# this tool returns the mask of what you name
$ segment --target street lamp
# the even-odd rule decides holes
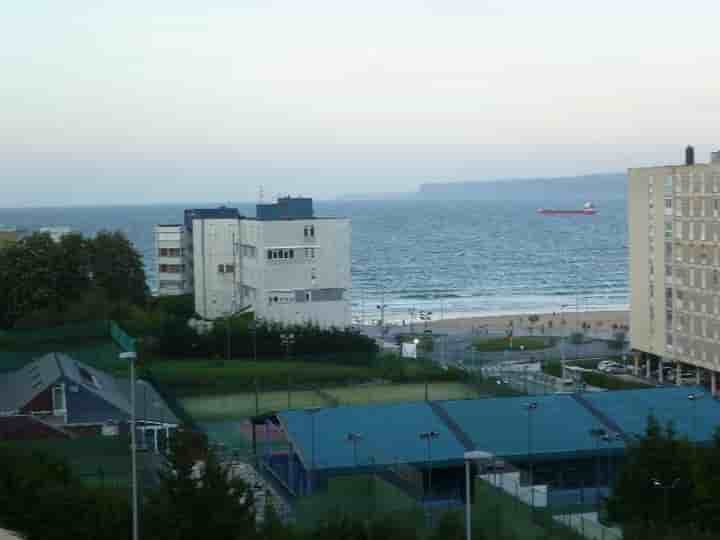
[[[532,499],[531,506],[534,507],[534,489],[533,468],[531,456],[532,448],[532,413],[536,411],[538,407],[538,403],[534,401],[523,404],[523,406],[527,411],[528,414],[527,418],[528,422],[527,427],[527,454],[529,477],[529,483],[531,491],[531,497]]]
[[[253,307],[252,305],[248,305],[238,310],[235,310],[235,300],[233,299],[232,305],[230,310],[227,314],[226,321],[226,338],[227,342],[226,346],[227,348],[226,352],[228,361],[232,360],[231,359],[231,319],[235,316],[241,314],[245,312]]]
[[[669,485],[664,483],[656,478],[651,478],[651,487],[655,489],[662,489],[664,492],[664,520],[667,525],[669,515],[669,491],[677,487],[681,480],[680,478],[675,478]]]
[[[589,430],[590,436],[594,439],[595,443],[594,475],[595,489],[595,495],[596,503],[597,505],[600,499],[600,494],[598,467],[598,461],[599,445],[600,441],[604,439],[607,435],[606,429],[600,428],[593,428]]]
[[[561,357],[561,375],[564,380],[565,378],[565,362],[566,364],[565,355],[565,340],[566,338],[563,324],[563,328],[560,345]],[[561,321],[565,320],[564,319],[564,309],[568,307],[568,304],[561,304]]]
[[[321,407],[312,407],[304,409],[306,413],[310,415],[311,421],[311,471],[309,477],[309,494],[312,494],[312,489],[314,488],[315,474],[315,428],[315,415],[322,410]]]
[[[432,461],[431,446],[432,440],[439,438],[439,433],[435,431],[428,431],[419,433],[419,439],[427,441],[427,450],[428,472],[428,493],[431,493],[432,489]]]
[[[292,345],[295,341],[295,336],[293,332],[288,334],[282,333],[280,335],[281,343],[285,348],[286,352],[286,356],[289,357],[290,355],[290,349]]]
[[[425,311],[421,310],[419,313],[419,318],[424,322],[424,326],[426,330],[427,329],[429,321],[431,321],[432,317],[432,311]]]
[[[619,433],[613,432],[605,432],[601,437],[602,441],[607,444],[607,475],[608,493],[611,486],[612,479],[611,454],[611,444],[616,441],[622,441],[622,437]]]
[[[353,447],[354,465],[357,469],[358,464],[357,453],[357,446],[358,442],[362,440],[364,437],[362,433],[352,432],[347,434],[346,439],[347,441],[352,443]]]
[[[257,362],[257,329],[258,323],[257,318],[249,322],[249,329],[252,336],[253,346],[253,358],[254,362]]]
[[[697,449],[698,442],[697,437],[697,401],[705,396],[703,393],[692,393],[687,396],[687,398],[692,404],[693,411],[692,416],[692,435],[695,449]]]
[[[136,352],[123,352],[119,354],[119,359],[129,361],[130,367],[131,423],[130,429],[131,437],[131,473],[132,495],[132,535],[133,540],[139,540],[138,513],[137,474],[136,449],[137,451],[136,440],[136,412],[135,389],[135,365],[137,358]]]
[[[382,298],[382,303],[376,305],[376,307],[380,312],[380,322],[381,332],[384,327],[385,321],[385,310],[388,306],[384,301],[384,292]]]
[[[493,454],[487,452],[474,450],[476,451],[468,451],[464,453],[466,489],[466,540],[471,540],[472,533],[471,514],[471,484],[470,461],[488,460],[493,458]]]

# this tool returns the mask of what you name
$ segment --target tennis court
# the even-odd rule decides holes
[[[358,385],[296,390],[278,390],[211,395],[186,397],[179,400],[196,421],[239,420],[258,414],[286,410],[343,405],[355,405],[420,401],[428,400],[453,400],[477,398],[478,394],[474,387],[462,383],[448,382],[441,382],[425,384],[394,384],[378,382]]]

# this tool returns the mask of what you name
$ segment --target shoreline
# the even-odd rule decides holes
[[[505,329],[510,326],[511,321],[516,328],[526,328],[530,326],[537,328],[544,326],[549,329],[549,322],[553,328],[574,329],[588,322],[593,330],[605,330],[612,329],[613,325],[622,326],[629,326],[629,309],[611,309],[585,310],[584,311],[566,310],[562,312],[549,310],[545,312],[539,311],[520,313],[469,313],[445,314],[445,318],[426,322],[415,320],[412,325],[417,329],[428,327],[435,330],[450,329],[464,329],[468,330],[484,328]],[[385,324],[392,327],[410,327],[409,321],[388,320]],[[530,324],[527,318],[532,315],[538,316],[538,320]]]

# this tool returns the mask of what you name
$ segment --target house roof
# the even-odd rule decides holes
[[[68,423],[88,423],[103,422],[109,419],[120,421],[126,421],[131,416],[130,383],[128,379],[118,378],[78,361],[63,353],[49,353],[35,360],[19,370],[2,376],[0,380],[0,412],[16,412],[20,410],[36,396],[50,386],[59,382],[65,382],[71,392],[81,387],[110,406],[110,410],[117,410],[116,417],[108,418],[108,407],[100,411],[94,409],[90,402],[77,402],[67,399],[68,411]],[[136,384],[136,417],[141,420],[171,423],[179,423],[178,419],[152,385],[140,379]]]
[[[14,412],[18,411],[36,396],[58,380],[62,375],[57,361],[53,358],[52,353],[30,363],[19,370],[5,374],[0,379],[0,412]]]

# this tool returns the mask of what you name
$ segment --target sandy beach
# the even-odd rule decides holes
[[[448,318],[431,322],[427,325],[435,330],[469,330],[473,328],[480,329],[486,328],[493,329],[508,328],[511,321],[515,327],[524,329],[531,324],[536,328],[545,327],[573,329],[585,323],[591,324],[592,329],[606,329],[611,328],[615,325],[620,326],[625,326],[629,324],[629,312],[624,310],[604,311],[573,311],[567,310],[563,313],[537,313],[538,320],[532,323],[527,320],[530,314],[520,315],[477,316],[473,317]],[[418,327],[425,326],[417,322],[413,325]]]

